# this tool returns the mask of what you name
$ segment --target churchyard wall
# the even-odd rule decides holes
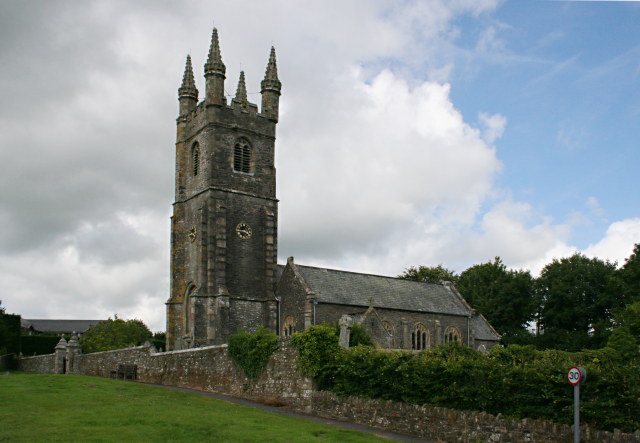
[[[315,415],[353,422],[408,434],[429,440],[447,442],[512,442],[516,441],[531,442],[546,441],[569,442],[573,440],[571,427],[546,421],[509,419],[480,412],[461,411],[429,406],[353,397],[340,397],[328,392],[316,391],[313,381],[301,375],[296,366],[297,353],[288,340],[282,340],[280,349],[273,353],[265,370],[257,380],[249,380],[228,355],[227,346],[222,345],[186,350],[158,353],[151,345],[75,356],[77,365],[71,365],[66,372],[106,377],[121,364],[137,364],[137,381],[221,393],[274,405],[280,405]],[[582,432],[582,442],[640,443],[640,431],[630,434],[595,431],[585,427]],[[19,370],[54,374],[55,354],[51,355],[23,358],[19,360]]]

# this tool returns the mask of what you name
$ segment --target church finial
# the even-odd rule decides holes
[[[279,114],[279,97],[281,94],[281,83],[278,78],[277,71],[275,48],[272,45],[267,67],[265,73],[265,77],[261,84],[262,104],[261,113],[272,121],[277,122]]]
[[[261,84],[262,90],[271,89],[280,92],[281,90],[281,83],[278,78],[277,71],[276,56],[275,49],[272,45],[268,63],[265,74],[265,77]]]
[[[205,75],[212,72],[220,73],[224,75],[226,72],[226,67],[222,61],[217,28],[214,28],[212,34],[211,44],[210,46],[207,63],[205,65]]]
[[[224,84],[226,68],[222,61],[217,29],[213,28],[211,42],[208,59],[205,65],[206,89],[206,101],[211,104],[218,105],[223,105],[227,103],[224,94]]]
[[[247,93],[245,81],[245,76],[244,71],[241,71],[234,101],[237,101],[243,104],[247,103],[248,99],[247,98]]]
[[[191,59],[190,55],[187,55],[186,65],[183,77],[182,84],[178,91],[180,98],[186,97],[198,99],[198,91],[196,87],[194,77]]]
[[[196,107],[198,99],[198,91],[195,85],[195,83],[190,55],[187,55],[187,59],[184,73],[181,87],[178,89],[179,101],[180,104],[179,115],[183,117]]]

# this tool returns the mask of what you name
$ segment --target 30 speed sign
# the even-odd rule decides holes
[[[567,378],[570,384],[575,386],[583,383],[586,379],[586,370],[581,367],[573,367],[569,369],[567,374]]]

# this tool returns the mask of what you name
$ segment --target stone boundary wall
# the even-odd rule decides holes
[[[138,366],[138,381],[226,394],[268,404],[286,406],[296,410],[321,416],[363,424],[441,442],[573,442],[571,427],[547,421],[509,419],[480,412],[461,411],[429,406],[353,397],[340,397],[332,393],[316,391],[313,381],[302,376],[296,368],[297,353],[287,339],[280,341],[281,348],[272,355],[266,369],[256,381],[249,380],[229,356],[225,345],[159,353],[150,345],[110,351],[75,355],[75,364],[67,366],[67,372],[106,377],[121,364],[134,364]],[[640,431],[630,434],[596,431],[585,427],[582,432],[582,442],[640,443]],[[55,354],[19,359],[18,370],[55,374]]]
[[[341,397],[329,392],[317,391],[312,394],[312,413],[324,417],[347,421],[408,434],[439,442],[564,442],[573,443],[573,432],[570,426],[541,420],[523,419],[508,419],[482,412],[454,410],[426,405],[416,405],[398,402],[354,397]],[[601,443],[608,442],[623,443],[640,442],[640,430],[633,434],[592,430],[587,427],[581,427],[581,441],[587,443]]]
[[[118,350],[78,355],[78,368],[74,373],[104,377],[109,377],[111,371],[116,370],[119,364],[134,364],[138,366],[137,379],[141,382],[182,387],[225,394],[271,404],[284,405],[305,411],[310,409],[311,396],[314,386],[312,380],[301,376],[296,368],[297,354],[288,341],[282,341],[280,349],[273,353],[265,370],[256,381],[249,380],[228,355],[227,345],[221,345],[185,350],[157,353],[151,345]]]
[[[26,371],[50,374],[56,373],[55,370],[55,354],[50,354],[46,355],[42,355],[29,357],[23,357],[18,360],[18,369],[22,371]]]

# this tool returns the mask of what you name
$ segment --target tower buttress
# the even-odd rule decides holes
[[[187,55],[186,65],[181,86],[178,90],[180,108],[179,111],[179,115],[183,116],[187,114],[196,107],[199,93],[195,85],[194,77],[191,59],[190,55]]]
[[[205,65],[206,91],[206,103],[221,106],[226,105],[226,101],[224,93],[224,84],[226,68],[222,61],[217,28],[213,28],[212,37],[207,63]]]
[[[281,83],[278,78],[277,71],[275,48],[272,45],[268,64],[266,70],[264,79],[261,83],[262,104],[261,113],[272,121],[277,122],[279,115],[279,97],[281,94]]]

